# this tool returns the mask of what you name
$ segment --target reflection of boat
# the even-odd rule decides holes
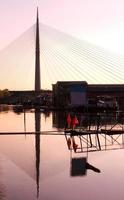
[[[11,105],[1,104],[0,107],[0,112],[7,111],[11,110],[12,108],[12,106]]]
[[[17,113],[23,112],[23,108],[24,109],[22,105],[15,105],[17,106],[13,106],[13,111]]]

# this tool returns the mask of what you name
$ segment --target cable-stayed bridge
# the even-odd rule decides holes
[[[124,57],[121,55],[116,55],[106,51],[103,49],[96,46],[85,41],[82,41],[64,33],[40,23],[40,49],[41,71],[41,87],[45,89],[51,89],[51,85],[59,81],[86,81],[90,84],[123,84],[124,64]],[[0,68],[1,66],[0,81],[1,89],[6,87],[11,90],[34,90],[35,56],[35,35],[36,25],[34,25],[23,34],[4,49],[0,51]]]

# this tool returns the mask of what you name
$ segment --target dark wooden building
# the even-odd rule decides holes
[[[88,84],[87,82],[83,81],[67,81],[63,82],[57,82],[57,83],[53,85],[53,105],[56,107],[63,107],[76,106],[80,105],[87,106],[89,100],[92,99],[95,101],[96,101],[103,98],[108,97],[115,99],[118,103],[120,108],[124,108],[124,84]],[[78,99],[76,100],[81,103],[77,104],[73,104],[72,98],[74,99]],[[74,92],[72,91],[74,91],[78,84],[77,91]],[[82,100],[84,99],[80,97],[83,96],[85,100]],[[80,90],[79,92],[78,88],[79,86]],[[71,94],[73,92],[73,96],[73,98]],[[80,95],[77,93],[80,92]]]

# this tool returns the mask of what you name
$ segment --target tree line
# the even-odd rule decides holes
[[[0,88],[0,98],[6,97],[10,96],[10,93],[8,89],[5,89],[1,90]]]

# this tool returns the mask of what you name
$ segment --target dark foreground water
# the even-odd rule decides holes
[[[6,111],[0,112],[0,132],[25,132],[23,135],[0,135],[0,200],[33,200],[37,199],[42,200],[108,200],[124,200],[124,155],[123,144],[120,145],[121,149],[90,152],[84,152],[69,150],[67,145],[67,141],[64,135],[48,135],[50,134],[40,135],[34,134],[26,135],[26,130],[27,131],[50,130],[56,131],[59,123],[55,115],[51,113],[42,114],[31,112],[17,114],[10,110],[11,111]],[[75,173],[78,171],[76,163],[80,164],[80,160],[83,160],[82,165],[83,169],[83,162],[85,166],[83,173],[77,174]]]

